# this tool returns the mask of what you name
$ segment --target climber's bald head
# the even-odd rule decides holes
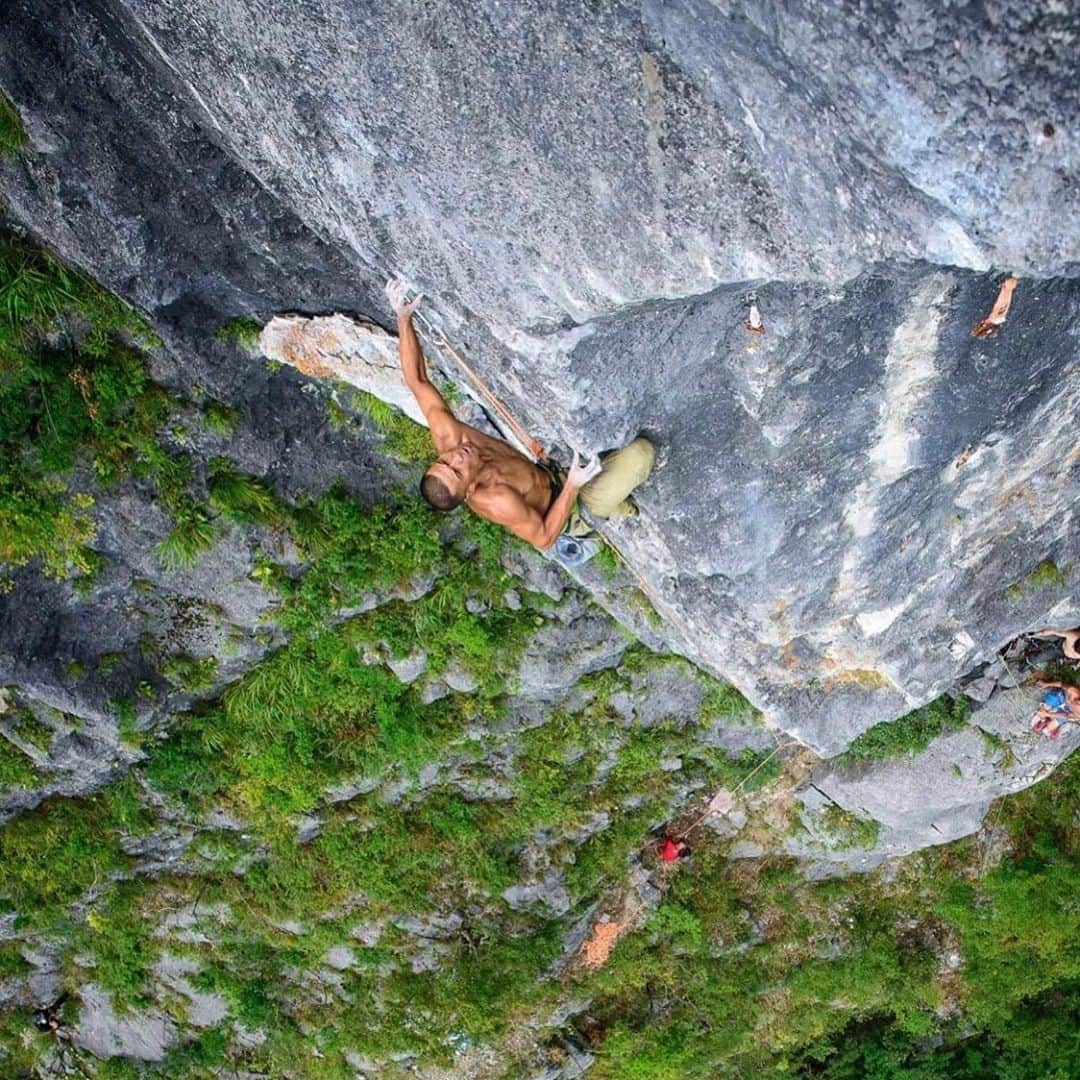
[[[457,477],[444,475],[446,468],[437,462],[426,471],[420,483],[420,491],[422,496],[429,505],[438,510],[446,512],[454,509],[465,500],[465,484]]]
[[[452,510],[464,501],[477,478],[481,467],[481,458],[476,446],[470,442],[463,442],[454,448],[443,453],[426,471],[420,486],[421,493],[426,501],[434,508],[443,511]]]

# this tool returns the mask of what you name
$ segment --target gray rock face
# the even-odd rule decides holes
[[[580,406],[586,429],[614,416],[634,417],[668,446],[669,459],[637,496],[643,517],[617,529],[617,542],[646,577],[685,651],[726,672],[775,722],[824,753],[835,753],[863,729],[929,699],[1016,633],[1040,623],[1074,624],[1080,616],[1076,600],[1078,537],[1070,522],[1080,487],[1066,427],[1080,399],[1080,378],[1074,366],[1080,311],[1080,287],[1063,281],[1025,285],[999,337],[980,341],[968,331],[991,307],[997,290],[985,277],[917,265],[868,273],[841,287],[770,285],[757,291],[762,307],[778,313],[764,339],[748,336],[738,323],[738,294],[730,287],[694,302],[659,302],[593,325],[570,358],[583,378],[603,379],[603,392]],[[1049,557],[1055,570],[1043,581],[1035,569]],[[655,350],[657,342],[678,343],[678,353]],[[971,647],[949,648],[964,633]]]
[[[874,820],[882,827],[872,847],[808,845],[794,838],[787,849],[816,863],[818,872],[871,869],[886,859],[976,833],[993,799],[1021,790],[1046,776],[1080,744],[1080,729],[1069,723],[1058,741],[1033,733],[1028,726],[1039,699],[1029,688],[1000,691],[973,715],[972,724],[962,731],[937,738],[920,754],[845,769],[827,765],[817,768],[798,796],[806,815],[814,816],[834,805],[862,820]]]
[[[504,891],[502,895],[508,906],[517,911],[539,911],[555,916],[563,915],[571,908],[571,900],[562,875],[554,872],[540,881],[512,886]]]
[[[594,615],[587,615],[565,626],[547,622],[531,640],[522,659],[516,692],[522,698],[554,698],[586,674],[613,666],[628,646],[628,641],[608,619]]]
[[[72,1040],[79,1047],[101,1058],[116,1056],[142,1061],[160,1061],[169,1047],[177,1038],[176,1024],[162,1012],[131,1013],[121,1016],[116,1013],[109,995],[91,982],[80,989],[80,1015],[72,1033]]]
[[[398,270],[426,292],[425,311],[546,445],[612,448],[643,429],[656,436],[662,465],[640,493],[641,518],[613,530],[685,653],[738,683],[776,724],[830,754],[863,729],[928,699],[1019,630],[1057,619],[1077,621],[1076,463],[1069,455],[1077,406],[1078,242],[1076,29],[1065,4],[1021,10],[995,2],[943,10],[931,3],[659,0],[629,5],[439,4],[418,13],[345,1],[331,8],[218,0],[193,8],[176,0],[99,0],[58,10],[44,0],[14,0],[0,82],[23,112],[34,146],[22,164],[0,165],[0,186],[17,218],[155,316],[173,350],[174,378],[190,382],[208,323],[239,310],[353,311],[386,321],[381,279]],[[968,331],[991,310],[999,281],[991,266],[1022,275],[1009,319],[996,337],[979,341]],[[754,287],[767,332],[748,336],[742,299]],[[1024,585],[1045,558],[1062,573]],[[328,473],[344,471],[330,452],[318,459]]]

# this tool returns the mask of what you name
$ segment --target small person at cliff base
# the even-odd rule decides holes
[[[419,488],[426,501],[434,508],[447,512],[464,502],[481,518],[506,527],[515,535],[541,549],[549,549],[565,528],[577,499],[596,519],[630,516],[637,512],[628,495],[651,474],[655,452],[649,440],[639,437],[621,450],[582,464],[576,452],[562,486],[550,472],[534,464],[507,443],[457,420],[426,374],[423,355],[411,319],[421,297],[406,300],[406,285],[392,277],[385,289],[397,317],[400,360],[405,381],[425,416],[438,457],[425,473]]]
[[[1038,709],[1031,723],[1032,730],[1053,739],[1059,738],[1067,721],[1076,722],[1080,717],[1080,688],[1057,681],[1039,680],[1038,685],[1045,690]]]
[[[676,840],[669,836],[665,836],[658,847],[658,853],[661,860],[665,862],[675,862],[690,857],[690,847],[682,840]]]

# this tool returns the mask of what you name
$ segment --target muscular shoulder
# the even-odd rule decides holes
[[[469,494],[467,501],[470,508],[484,519],[507,528],[520,538],[540,546],[543,540],[543,519],[537,511],[530,507],[520,493],[514,488],[505,484],[497,483],[478,487]]]
[[[527,505],[519,492],[510,485],[498,481],[479,484],[467,495],[468,506],[485,518],[492,514],[506,515],[515,513],[520,509],[528,509]]]

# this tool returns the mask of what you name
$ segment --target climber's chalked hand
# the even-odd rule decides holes
[[[579,455],[575,449],[571,466],[567,476],[567,483],[579,488],[596,476],[603,470],[599,458],[595,456],[590,460],[583,463],[579,462]]]
[[[395,314],[399,316],[410,316],[417,309],[423,294],[417,294],[411,301],[407,300],[408,292],[408,285],[398,277],[392,277],[387,282],[385,289],[388,299]]]

